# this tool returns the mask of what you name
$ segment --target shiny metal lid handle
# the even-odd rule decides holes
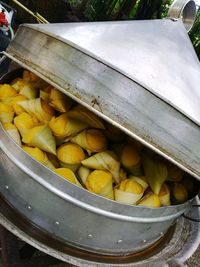
[[[170,7],[168,13],[168,17],[170,17],[172,19],[182,19],[182,20],[187,31],[188,32],[189,32],[193,25],[195,20],[197,10],[196,6],[195,1],[191,0],[175,0]]]

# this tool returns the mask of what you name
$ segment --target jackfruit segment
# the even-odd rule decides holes
[[[17,94],[19,95],[17,95],[12,99],[11,104],[16,115],[18,115],[24,112],[26,111],[19,105],[18,106],[18,102],[20,102],[28,99],[23,95]]]
[[[143,162],[144,172],[148,182],[153,192],[158,195],[160,191],[163,184],[167,178],[167,169],[166,165],[162,162],[155,159],[151,156],[148,155],[144,153],[143,156]]]
[[[139,206],[143,206],[153,208],[159,208],[161,205],[160,199],[159,199],[158,195],[155,194],[150,192],[151,193],[146,194],[137,204]]]
[[[84,123],[79,122],[79,121],[68,118],[68,114],[65,113],[57,117],[52,117],[49,123],[49,127],[50,127],[52,131],[55,136],[60,138],[64,138],[68,136],[73,136],[80,132],[81,131],[87,128],[89,126]]]
[[[56,167],[54,168],[60,168],[60,163],[56,155],[52,154],[47,152],[48,159],[50,160],[53,165],[54,166]]]
[[[148,186],[148,183],[145,181],[146,180],[141,177],[137,177],[132,175],[128,177],[130,178],[129,179],[138,183],[143,187],[144,191],[148,188],[149,184]]]
[[[52,88],[50,92],[50,97],[49,101],[51,106],[57,110],[61,112],[66,112],[70,109],[73,102],[73,100],[67,96],[66,95],[55,88]]]
[[[22,113],[14,118],[14,123],[15,125],[19,131],[22,137],[26,134],[27,134],[28,130],[38,125],[38,120],[34,117],[25,112]]]
[[[105,129],[104,125],[100,118],[97,116],[95,114],[84,107],[80,105],[77,105],[77,106],[68,112],[68,117],[79,121],[80,122],[84,123],[94,128],[101,129]]]
[[[22,88],[24,84],[24,82],[22,78],[17,78],[13,80],[10,84],[18,93]]]
[[[80,168],[78,170],[78,175],[84,185],[86,182],[87,178],[91,172],[92,171],[88,168],[84,166],[80,166]]]
[[[27,133],[23,136],[22,141],[28,145],[37,147],[47,152],[54,154],[56,154],[56,146],[55,139],[51,132],[50,128],[46,125],[39,125],[41,126],[37,126],[27,131]]]
[[[163,184],[159,193],[159,196],[158,194],[161,204],[161,206],[167,206],[171,205],[170,198],[170,191],[167,185],[165,184]]]
[[[54,170],[55,173],[63,177],[67,180],[74,184],[79,185],[77,186],[82,187],[75,175],[73,171],[71,169],[65,168],[58,168]]]
[[[46,102],[49,102],[50,100],[50,93],[48,93],[42,90],[40,90],[39,97]]]
[[[112,176],[109,172],[101,170],[95,170],[91,172],[87,178],[86,183],[85,182],[86,187],[89,191],[97,194],[102,196],[113,200],[114,199],[114,195],[112,181]]]
[[[127,174],[126,170],[123,170],[125,169],[121,167],[119,171],[119,178],[120,182],[125,180],[126,178],[127,180]]]
[[[40,149],[36,147],[31,147],[23,145],[22,147],[25,152],[26,152],[35,159],[50,169],[53,170],[55,169],[55,167],[49,159],[46,153]]]
[[[12,107],[11,106],[4,103],[1,103],[0,101],[0,121],[3,123],[12,123],[14,116],[14,112]]]
[[[132,180],[127,179],[123,181],[114,189],[115,195],[115,200],[119,202],[127,204],[132,204],[130,205],[136,204],[137,201],[142,198],[144,191],[143,187],[138,183],[136,181],[132,181]]]
[[[24,70],[23,73],[23,80],[27,82],[37,82],[40,78],[35,74],[27,70]]]
[[[22,87],[20,88],[19,92],[22,96],[23,95],[29,99],[29,100],[34,99],[38,96],[38,90],[33,83],[28,82],[24,81],[21,81],[20,85],[18,85]]]
[[[187,190],[183,184],[181,183],[175,183],[173,184],[172,195],[172,199],[175,204],[181,204],[187,201],[188,199],[188,194]]]
[[[1,99],[0,102],[8,105],[12,106],[12,103],[13,99],[18,95],[14,95],[16,96],[13,96]]]
[[[133,174],[133,175],[138,176],[142,175],[141,164],[141,159],[139,154],[137,150],[130,144],[126,144],[123,148],[121,154],[121,160],[122,164],[127,170]]]
[[[71,142],[75,143],[79,145],[83,148],[92,152],[100,152],[106,150],[107,146],[107,141],[104,135],[103,134],[100,130],[93,129],[89,129],[83,131],[76,136],[71,139]]]
[[[10,123],[4,123],[3,126],[5,130],[14,141],[20,146],[21,146],[21,140],[20,135],[18,131],[18,130],[14,124]]]
[[[22,107],[27,112],[31,115],[35,116],[40,122],[46,122],[50,121],[50,120],[54,114],[54,112],[53,108],[48,105],[49,104],[39,98],[37,98],[35,99],[27,100],[19,102],[18,101],[18,105]]]
[[[102,170],[106,170],[110,172],[113,176],[114,181],[118,184],[119,182],[119,177],[120,163],[117,159],[116,155],[111,151],[107,150],[108,151],[105,151],[97,153],[86,159],[81,162],[82,164],[83,165],[89,168],[93,169]]]
[[[85,158],[85,154],[83,150],[79,145],[71,143],[67,143],[62,145],[57,149],[57,156],[61,163],[72,164],[80,164],[82,160],[86,159]]]
[[[16,94],[17,96],[17,91],[11,86],[7,84],[0,84],[0,101],[3,99],[15,96]]]
[[[167,180],[171,181],[178,182],[183,178],[183,171],[181,169],[174,165],[168,162],[167,161],[167,165],[166,163],[168,173]]]

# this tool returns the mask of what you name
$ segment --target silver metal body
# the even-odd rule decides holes
[[[46,236],[44,238],[44,233],[40,233],[38,229],[35,232],[33,227],[22,221],[21,225],[16,223],[19,218],[13,217],[12,221],[7,215],[3,216],[1,212],[0,219],[0,223],[6,228],[22,240],[42,251],[53,256],[54,257],[66,262],[70,263],[70,267],[74,266],[87,267],[158,267],[175,266],[179,267],[184,266],[199,266],[199,259],[197,254],[196,260],[192,257],[197,250],[200,243],[200,224],[188,221],[182,217],[178,219],[172,233],[168,233],[170,236],[163,244],[159,243],[156,245],[156,249],[144,251],[145,252],[134,254],[129,256],[128,261],[126,257],[110,257],[98,255],[93,255],[90,253],[81,251],[81,252],[76,249],[72,250],[63,244],[62,246],[58,246],[55,239],[50,242]],[[192,217],[200,219],[200,210],[196,209],[192,209],[190,213]],[[195,204],[199,204],[200,203],[198,199],[196,199]],[[10,210],[7,206],[5,210]],[[24,223],[28,227],[23,227]]]
[[[157,21],[94,23],[21,26],[16,36],[6,53],[13,60],[36,74],[97,114],[175,163],[198,179],[200,175],[200,128],[200,110],[198,106],[200,95],[198,88],[200,81],[200,67],[186,32],[181,22],[174,22],[170,20]],[[181,205],[153,209],[142,207],[125,205],[102,198],[76,186],[71,184],[31,158],[6,135],[0,127],[1,140],[0,187],[1,193],[13,207],[38,227],[45,230],[56,238],[73,246],[98,253],[116,255],[123,255],[142,250],[156,241],[164,234],[180,215],[188,211],[191,205],[192,199]],[[184,42],[181,53],[179,47]]]

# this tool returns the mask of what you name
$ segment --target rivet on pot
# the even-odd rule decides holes
[[[143,240],[144,243],[146,243],[146,240]]]
[[[57,225],[61,224],[57,221],[54,223]]]
[[[28,206],[28,209],[31,210],[32,210],[32,208],[29,204]]]
[[[118,243],[122,243],[122,240],[120,239],[116,242]]]
[[[9,187],[8,184],[7,186],[6,184],[5,187],[8,191]]]
[[[88,237],[91,238],[92,236],[92,234],[88,234]]]

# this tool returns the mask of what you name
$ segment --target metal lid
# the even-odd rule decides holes
[[[21,65],[29,69],[92,110],[108,121],[119,127],[124,131],[147,145],[196,177],[200,178],[200,110],[199,106],[200,96],[199,86],[200,82],[200,65],[186,31],[181,21],[163,20],[152,20],[150,21],[133,21],[55,24],[39,25],[22,25],[18,31],[6,54]]]

